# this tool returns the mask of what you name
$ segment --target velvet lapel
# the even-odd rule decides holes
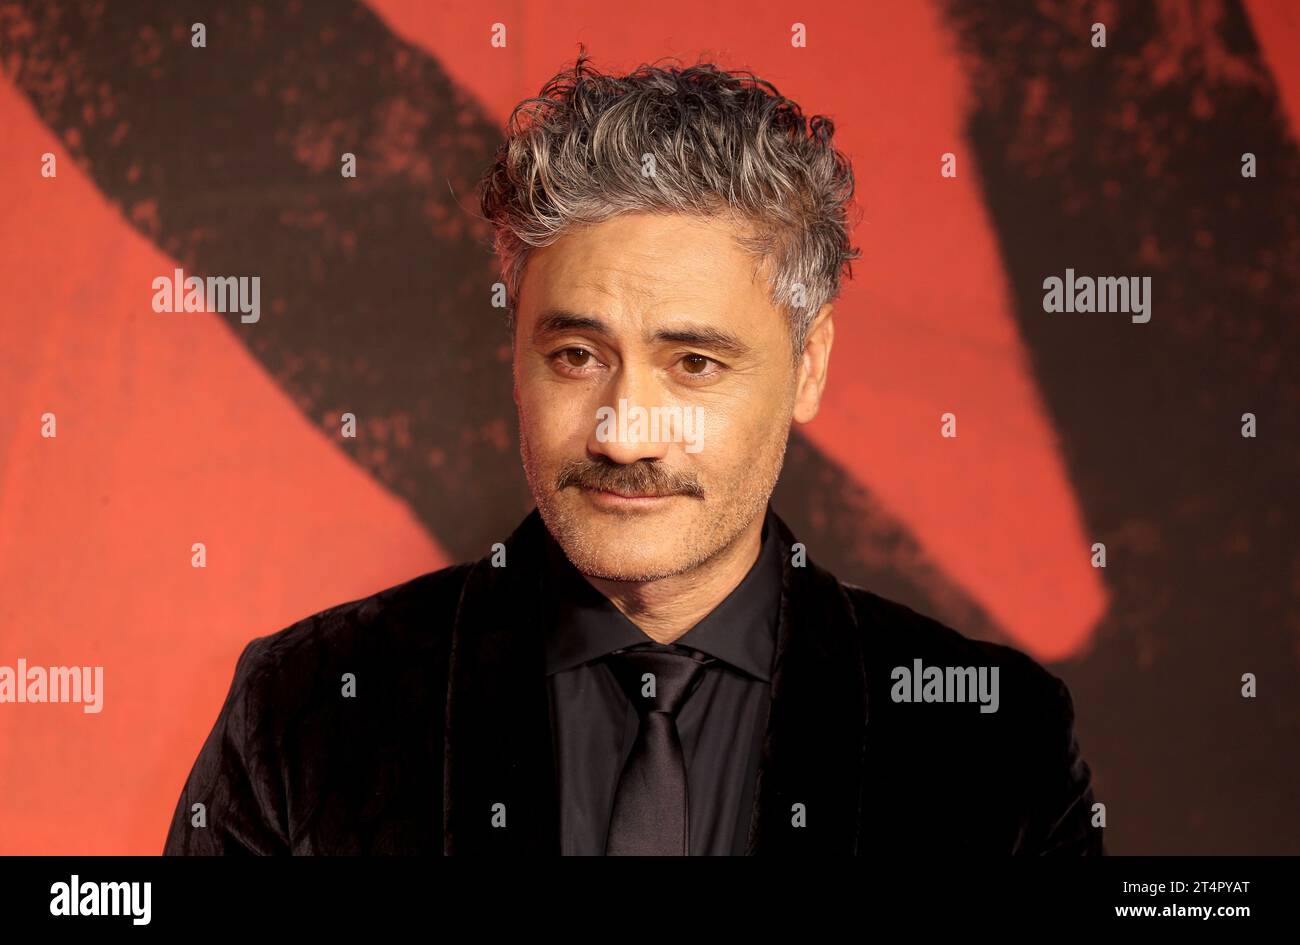
[[[796,539],[777,516],[784,557],[783,593],[774,660],[770,711],[760,766],[748,850],[749,854],[857,854],[861,825],[861,791],[864,774],[868,698],[862,639],[852,607],[838,579],[808,560],[796,567],[790,551]]]
[[[544,549],[541,517],[534,509],[506,543],[506,567],[494,567],[486,557],[470,567],[455,620],[449,675],[444,767],[444,852],[450,854],[559,854],[558,798],[539,602]],[[854,854],[857,850],[867,711],[867,697],[862,649],[853,610],[836,578],[809,562],[795,568],[789,553],[794,537],[778,518],[784,556],[782,601],[775,649],[771,701],[751,820],[748,853]]]
[[[559,854],[559,823],[555,768],[544,657],[544,631],[539,604],[544,548],[540,515],[534,510],[505,543],[505,567],[493,567],[490,557],[473,564],[465,582],[454,627],[450,661],[444,755],[444,853],[461,855]]]

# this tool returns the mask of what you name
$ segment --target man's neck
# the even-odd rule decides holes
[[[703,565],[688,572],[650,582],[623,582],[587,577],[587,581],[604,595],[633,623],[657,643],[672,644],[717,607],[743,580],[758,558],[765,516],[761,515],[726,548]]]

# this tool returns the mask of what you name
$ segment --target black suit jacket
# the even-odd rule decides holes
[[[544,524],[534,510],[506,543],[506,567],[494,567],[490,558],[429,573],[361,600],[339,605],[248,644],[239,659],[228,696],[182,792],[165,845],[166,854],[558,854],[558,813],[539,604]],[[1103,853],[1101,829],[1092,827],[1090,772],[1074,739],[1072,698],[1062,681],[1013,648],[972,640],[898,603],[842,582],[810,561],[800,568],[786,559],[771,697],[748,842],[750,854],[978,854]],[[999,666],[999,711],[981,714],[974,704],[894,702],[891,670],[922,666]],[[343,695],[347,678],[354,680],[355,696]],[[796,541],[778,518],[783,541]],[[194,827],[199,803],[207,822]]]

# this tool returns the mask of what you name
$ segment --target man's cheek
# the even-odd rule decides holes
[[[521,423],[527,424],[530,433],[548,443],[552,442],[571,428],[575,412],[573,403],[565,398],[558,398],[541,387],[524,391],[520,412]]]
[[[696,452],[696,458],[707,466],[725,465],[730,461],[746,461],[743,454],[752,453],[752,445],[765,436],[765,420],[760,416],[751,416],[733,405],[711,406],[703,408],[698,438],[702,447]]]

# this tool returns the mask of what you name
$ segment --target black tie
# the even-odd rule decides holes
[[[640,716],[640,728],[616,789],[606,847],[606,855],[688,855],[689,847],[687,783],[684,757],[675,721],[677,714],[702,677],[702,670],[714,660],[685,647],[666,648],[653,644],[612,652],[605,659]]]

